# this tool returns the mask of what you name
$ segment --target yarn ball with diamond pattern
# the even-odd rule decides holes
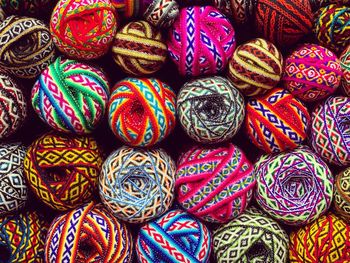
[[[233,19],[234,23],[238,25],[242,25],[248,23],[251,19],[254,13],[255,6],[256,2],[256,0],[214,0],[213,2],[214,6],[224,13],[224,14]]]
[[[175,0],[153,0],[143,15],[146,21],[147,21],[152,25],[158,28],[168,28],[172,25],[179,14],[179,6]]]
[[[349,45],[340,56],[340,61],[343,73],[341,85],[342,90],[346,96],[350,96],[350,43]]]
[[[337,214],[348,222],[350,222],[350,168],[348,168],[338,174],[335,179],[334,192],[334,197],[333,201],[335,210]]]

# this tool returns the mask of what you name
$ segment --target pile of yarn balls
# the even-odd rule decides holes
[[[99,263],[218,262],[321,263],[350,262],[350,0],[7,0],[0,0],[0,262],[32,263]]]

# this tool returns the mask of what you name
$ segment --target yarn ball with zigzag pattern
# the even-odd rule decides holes
[[[179,7],[178,3],[174,0],[153,0],[143,15],[146,21],[147,21],[154,26],[158,28],[168,28],[172,25],[179,14]]]
[[[340,61],[343,72],[341,87],[343,92],[346,96],[350,96],[350,43],[349,45],[340,56]]]
[[[57,135],[51,132],[40,137],[33,142],[28,149],[24,161],[24,174],[29,186],[34,194],[45,204],[55,210],[64,211],[74,208],[93,199],[98,187],[98,178],[103,162],[102,153],[94,138],[85,136]]]
[[[346,169],[339,173],[335,178],[334,193],[334,197],[333,201],[334,207],[336,214],[343,218],[345,220],[349,223],[350,221],[350,168],[346,168]]]

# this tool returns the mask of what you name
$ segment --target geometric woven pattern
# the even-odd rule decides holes
[[[167,28],[171,26],[172,25],[179,14],[179,6],[175,0],[154,0],[149,6],[145,12],[143,16],[147,22],[148,21],[151,24],[156,27],[163,28]]]
[[[174,198],[175,169],[175,162],[161,149],[146,150],[127,147],[122,147],[111,154],[105,161],[103,165],[99,181],[99,188],[100,196],[103,202],[112,213],[118,218],[131,223],[139,223],[150,220],[161,215],[172,205]]]
[[[206,226],[194,217],[180,210],[171,210],[161,217],[154,221],[143,226],[139,231],[136,243],[136,253],[140,263],[147,263],[151,262],[164,263],[204,263],[208,262],[211,248],[211,236],[209,231]]]
[[[214,0],[213,2],[214,6],[224,13],[226,15],[233,18],[234,21],[236,25],[246,24],[249,20],[250,21],[252,15],[253,15],[256,2],[256,0]]]
[[[41,15],[42,13],[51,1],[52,0],[24,0],[26,1],[20,0],[0,0],[0,5],[1,7],[7,15],[13,15],[11,14],[22,15]]]
[[[271,219],[256,208],[251,207],[238,217],[226,224],[222,225],[214,231],[213,238],[213,243],[214,253],[218,263],[248,262],[246,263],[255,262],[282,263],[287,262],[288,256],[288,244],[289,242],[287,233],[280,227],[278,223]]]
[[[341,85],[342,89],[345,94],[345,95],[350,96],[350,43],[348,46],[341,55],[340,57],[340,61],[343,73]]]
[[[343,171],[337,175],[335,180],[334,199],[334,206],[335,210],[337,213],[339,215],[348,222],[350,222],[350,168],[347,168],[347,169]]]

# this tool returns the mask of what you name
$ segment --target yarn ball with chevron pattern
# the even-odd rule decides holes
[[[179,6],[175,0],[153,0],[143,15],[146,21],[147,21],[152,25],[158,28],[168,28],[172,25],[179,14]]]
[[[316,37],[318,41],[321,45],[326,47],[337,53],[342,52],[350,43],[350,25],[350,7],[348,2],[348,5],[331,4],[320,9],[318,11],[315,15],[314,30]]]
[[[115,84],[114,89],[109,102],[108,115],[109,125],[115,135],[125,143],[134,146],[140,146],[142,147],[151,146],[161,141],[171,133],[175,126],[175,113],[176,111],[175,94],[169,86],[160,80],[153,78],[127,78]]]
[[[118,31],[114,39],[112,50],[114,62],[127,74],[136,76],[140,76],[152,74],[158,71],[165,63],[167,56],[167,47],[162,38],[161,32],[151,26],[152,25],[146,21],[132,21],[124,26],[120,31]]]
[[[263,94],[277,85],[282,77],[283,63],[283,59],[282,55],[275,45],[261,38],[257,38],[249,41],[239,46],[238,46],[229,62],[228,78],[231,80],[235,87],[239,89],[245,96],[254,96]]]
[[[350,245],[349,241],[350,231],[350,227],[344,220],[329,212],[327,215],[322,216],[314,222],[303,227],[296,231],[293,231],[290,235],[290,243],[289,258],[291,263],[302,263],[306,262],[313,263],[318,263],[349,262],[350,258]]]
[[[225,223],[236,217],[244,211],[250,203],[256,183],[253,166],[247,158],[242,150],[231,143],[225,146],[210,148],[195,147],[183,154],[179,159],[176,174],[176,179],[175,188],[177,200],[186,211],[205,221],[215,223]]]
[[[279,88],[275,88],[265,95],[255,98],[251,98],[246,105],[246,118],[245,123],[248,136],[254,145],[268,153],[274,153],[284,151],[288,149],[293,149],[302,144],[307,137],[307,133],[310,121],[310,116],[306,107],[297,99],[286,90]]]
[[[346,168],[346,169],[338,174],[335,178],[334,193],[334,197],[333,201],[335,210],[337,214],[338,215],[348,222],[350,222],[350,168]]]
[[[350,96],[350,43],[348,46],[341,55],[340,57],[340,61],[343,72],[341,87],[343,92],[346,96]]]
[[[211,249],[211,234],[207,227],[199,220],[195,217],[179,209],[169,211],[161,217],[142,226],[139,231],[136,242],[136,254],[139,262],[200,262],[207,263],[209,260]]]
[[[148,221],[160,216],[168,210],[173,203],[174,197],[175,174],[176,170],[175,163],[167,153],[161,149],[139,149],[124,146],[113,152],[105,161],[103,165],[99,180],[99,191],[101,199],[106,207],[118,218],[130,223],[140,223]]]
[[[14,16],[10,16],[0,23],[0,68],[1,70],[19,78],[36,78],[55,58],[55,54],[54,45],[48,27],[40,20],[33,18]]]
[[[17,214],[0,217],[0,263],[7,263],[11,262],[22,263],[44,263],[44,245],[45,239],[49,225],[47,221],[39,214],[35,211],[25,211]]]
[[[110,1],[111,0],[59,0],[59,1],[53,11],[50,22],[50,30],[56,47],[65,55],[74,59],[86,59],[84,60],[99,58],[107,53],[113,41],[113,39],[117,29],[117,18],[115,9]]]
[[[177,66],[180,75],[188,77],[194,77],[202,75],[214,75],[221,72],[225,69],[229,59],[232,55],[236,46],[235,31],[228,18],[222,14],[215,8],[211,6],[199,7],[201,6],[193,6],[181,9],[180,14],[170,29],[167,43],[170,57]]]
[[[303,146],[293,150],[273,155],[262,155],[255,165],[255,172],[257,183],[255,195],[256,200],[260,207],[272,217],[288,225],[302,225],[313,221],[326,212],[331,205],[333,194],[333,187],[334,179],[330,170],[324,161],[317,155],[307,147]]]
[[[341,82],[342,71],[339,59],[337,57],[333,52],[321,46],[314,44],[304,44],[295,50],[291,55],[287,57],[285,64],[284,75],[282,80],[285,88],[289,90],[294,96],[305,102],[311,102],[325,98],[336,91]]]
[[[229,222],[218,227],[213,234],[213,246],[214,254],[218,263],[235,262],[263,262],[286,263],[288,258],[288,252],[289,238],[287,234],[278,223],[254,207],[250,207],[238,217]]]
[[[10,136],[20,129],[25,120],[27,114],[26,101],[23,92],[14,80],[7,75],[0,72],[0,140]]]
[[[42,121],[43,121],[54,129],[66,133],[86,134],[92,132],[103,118],[108,101],[109,95],[109,84],[105,75],[100,69],[91,66],[80,62],[59,57],[48,68],[44,70],[35,83],[31,93],[32,106]]]
[[[205,143],[216,143],[229,140],[238,132],[243,122],[245,115],[245,111],[244,98],[234,86],[226,79],[222,77],[216,76],[214,77],[207,77],[201,78],[187,82],[181,89],[177,98],[177,112],[182,127],[189,136],[198,142]]]
[[[320,104],[313,110],[311,118],[311,127],[309,139],[312,147],[315,152],[328,162],[340,166],[348,166],[350,163],[350,132],[349,128],[350,108],[350,98],[348,97],[336,96],[338,97],[330,97],[325,101]]]
[[[232,18],[235,24],[240,25],[246,24],[246,23],[250,22],[251,19],[254,13],[255,3],[256,5],[256,0],[214,0],[213,2],[214,6],[224,13],[226,15]]]
[[[28,149],[24,161],[24,174],[33,193],[44,203],[55,210],[64,211],[71,209],[89,201],[93,198],[98,186],[98,178],[103,162],[102,153],[96,142],[92,137],[82,136],[57,135],[51,132],[40,137],[33,142]]]

